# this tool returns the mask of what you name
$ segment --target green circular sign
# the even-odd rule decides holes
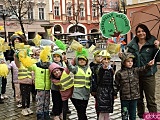
[[[109,12],[111,13],[105,14],[103,15],[100,22],[100,29],[103,36],[107,38],[114,37],[118,37],[119,35],[123,35],[128,33],[129,32],[131,28],[130,26],[130,22],[125,14],[121,13],[113,12]]]

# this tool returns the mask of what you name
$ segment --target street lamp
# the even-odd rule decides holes
[[[3,19],[4,29],[5,41],[7,42],[6,28],[6,18],[10,16],[11,15],[9,11],[5,9],[1,9],[0,12],[0,17]]]

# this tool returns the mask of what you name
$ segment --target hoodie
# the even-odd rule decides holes
[[[49,67],[50,75],[50,79],[51,81],[54,85],[58,83],[60,85],[56,85],[57,87],[58,88],[59,88],[62,99],[62,101],[64,101],[68,99],[72,96],[73,91],[73,87],[70,88],[64,91],[61,91],[60,88],[61,84],[60,80],[61,78],[58,79],[53,76],[52,72],[54,69],[58,69],[57,68],[62,70],[62,72],[66,72],[69,76],[69,72],[67,68],[64,68],[59,65],[55,63],[52,63]]]

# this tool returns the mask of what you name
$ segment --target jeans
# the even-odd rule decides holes
[[[136,120],[136,114],[137,100],[121,100],[121,108],[122,120],[128,120],[128,118],[129,116],[129,120]]]

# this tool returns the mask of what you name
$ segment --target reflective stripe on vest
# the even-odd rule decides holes
[[[84,87],[84,86],[89,89],[90,87],[91,73],[92,73],[90,67],[88,67],[88,68],[85,73],[81,68],[78,67],[78,70],[74,77],[74,87]]]
[[[18,79],[20,80],[26,78],[32,78],[32,75],[30,71],[29,72],[27,68],[25,68],[21,63],[21,66],[18,70]]]
[[[63,71],[60,81],[60,82],[54,84],[56,85],[60,85],[60,91],[64,91],[72,87],[73,87],[74,83],[73,85],[73,80],[70,75],[65,72],[66,71]]]

